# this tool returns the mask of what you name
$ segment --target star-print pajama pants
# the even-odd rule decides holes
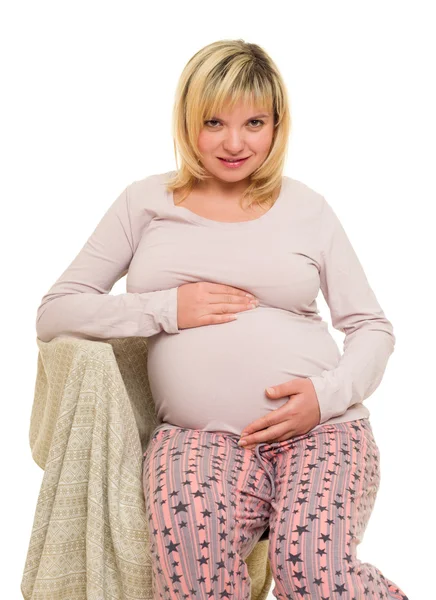
[[[357,558],[356,549],[361,541],[374,505],[380,482],[379,453],[369,418],[322,426],[305,434],[279,442],[264,442],[249,450],[237,445],[240,436],[226,432],[213,432],[182,428],[155,430],[143,457],[143,483],[152,558],[154,600],[218,599],[249,600],[251,596],[251,583],[245,560],[269,525],[269,559],[274,581],[272,593],[278,599],[338,600],[385,599],[408,600],[407,596],[376,567]]]

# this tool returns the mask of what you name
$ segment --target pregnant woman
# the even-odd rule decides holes
[[[269,526],[269,557],[275,584],[272,594],[278,599],[353,600],[367,598],[408,600],[406,595],[376,567],[357,558],[357,551],[373,508],[380,481],[380,455],[364,401],[378,388],[395,344],[393,329],[376,299],[350,241],[332,207],[320,193],[282,173],[290,130],[290,113],[285,84],[273,61],[261,47],[237,39],[210,43],[191,58],[180,77],[174,109],[173,136],[181,158],[179,170],[150,175],[128,185],[110,207],[78,255],[43,298],[37,316],[37,336],[45,342],[57,336],[76,336],[95,340],[134,336],[148,337],[148,375],[159,422],[144,455],[143,484],[150,533],[155,599],[224,598],[249,600],[251,585],[244,560]],[[316,300],[320,288],[329,307],[333,326],[346,335],[342,355],[318,312]],[[109,295],[114,283],[127,273],[125,294]]]

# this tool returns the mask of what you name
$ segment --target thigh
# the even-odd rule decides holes
[[[310,519],[309,515],[315,508],[318,518],[326,522],[336,517],[340,522],[346,511],[353,530],[353,537],[360,542],[372,511],[380,483],[380,454],[369,419],[365,418],[348,422],[326,425],[304,435],[276,444],[275,461],[276,512],[291,509],[296,521],[301,521],[305,517]]]
[[[374,505],[380,482],[379,451],[368,418],[323,426],[303,436],[284,441],[276,454],[275,471],[276,498],[270,526],[270,554],[273,572],[280,573],[280,557],[290,556],[293,566],[309,581],[324,582],[335,573],[341,578],[351,571],[359,572],[359,562],[356,557],[356,547],[361,541]]]
[[[210,432],[181,428],[157,431],[152,438],[144,454],[143,484],[155,577],[159,592],[169,588],[190,595],[197,589],[199,597],[211,592],[222,593],[235,578],[242,585],[250,586],[245,560],[268,525],[271,507],[271,482],[252,454],[237,445],[238,437],[224,432]]]

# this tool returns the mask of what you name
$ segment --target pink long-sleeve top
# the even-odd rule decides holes
[[[43,298],[37,312],[37,338],[47,342],[57,336],[68,336],[97,340],[122,337],[143,336],[148,338],[148,377],[161,428],[174,426],[238,434],[250,423],[285,403],[290,397],[272,400],[266,396],[265,388],[303,377],[312,380],[320,404],[321,424],[342,422],[368,417],[369,409],[363,403],[379,386],[395,344],[393,328],[379,304],[346,233],[333,209],[323,196],[295,178],[283,176],[280,194],[273,206],[257,219],[241,222],[219,222],[201,216],[182,206],[175,206],[173,195],[166,190],[165,182],[173,172],[151,175],[128,185],[111,205],[76,257]],[[179,330],[177,318],[177,288],[183,284],[202,281],[228,284],[252,293],[261,302],[257,308],[237,313],[236,321]],[[320,288],[329,307],[333,327],[345,334],[342,354],[318,311],[316,301]],[[113,285],[126,274],[126,294],[110,294]]]

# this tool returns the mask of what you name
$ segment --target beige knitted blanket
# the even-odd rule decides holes
[[[21,585],[24,600],[153,600],[151,562],[145,505],[142,486],[142,458],[157,421],[147,376],[147,339],[141,337],[94,341],[70,337],[59,337],[48,343],[36,339],[39,350],[34,400],[31,415],[29,439],[33,459],[44,470]],[[246,561],[251,579],[253,600],[265,600],[270,589],[272,576],[267,556],[268,540],[258,542]]]

